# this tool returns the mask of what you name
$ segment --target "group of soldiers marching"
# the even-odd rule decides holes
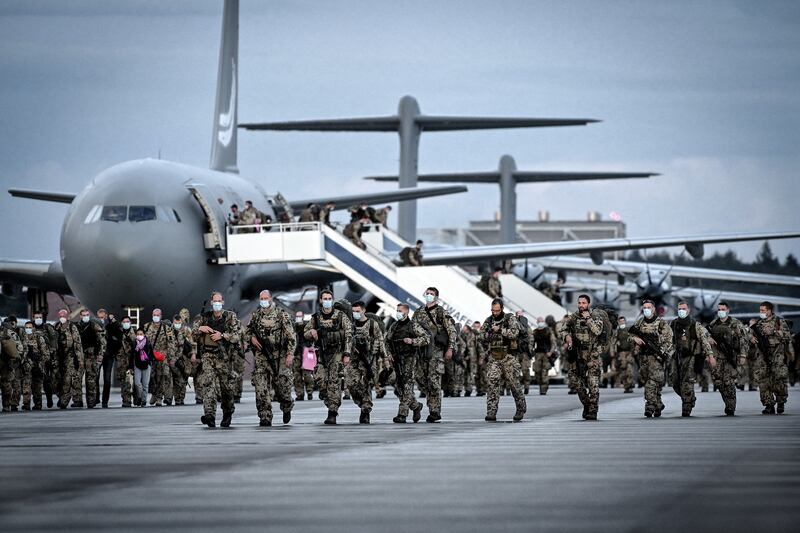
[[[669,322],[658,316],[654,302],[644,301],[641,315],[631,327],[612,310],[594,307],[586,294],[578,297],[578,309],[557,323],[551,315],[530,324],[522,312],[506,313],[501,298],[492,299],[491,314],[482,322],[459,325],[440,303],[438,289],[432,286],[424,292],[425,305],[414,311],[399,303],[388,327],[361,302],[334,301],[333,293],[324,289],[319,296],[319,311],[306,320],[302,311],[293,316],[276,306],[269,291],[259,293],[259,307],[243,325],[235,312],[225,309],[222,294],[213,293],[210,307],[192,320],[187,309],[167,320],[158,308],[141,328],[133,328],[130,317],[116,318],[101,308],[93,318],[85,309],[77,322],[70,321],[66,310],[59,311],[57,323],[49,324],[39,312],[21,328],[11,316],[0,327],[0,381],[4,411],[41,410],[45,398],[47,407],[108,407],[112,370],[121,387],[122,407],[183,405],[190,377],[194,386],[196,402],[203,404],[202,423],[215,428],[218,402],[222,408],[222,427],[228,427],[241,396],[246,350],[255,357],[252,377],[260,426],[273,425],[273,400],[280,406],[283,424],[290,423],[294,401],[311,400],[316,390],[329,411],[324,424],[335,425],[343,399],[351,399],[360,409],[359,423],[369,424],[375,397],[384,397],[387,385],[393,385],[399,404],[394,423],[420,422],[425,399],[430,424],[442,419],[442,397],[486,396],[486,421],[496,421],[500,395],[512,394],[516,408],[513,421],[524,419],[532,372],[541,396],[548,392],[550,370],[559,358],[571,392],[577,394],[583,406],[583,419],[597,420],[600,389],[604,382],[619,383],[629,394],[638,380],[644,389],[645,417],[660,417],[664,407],[660,393],[667,382],[682,399],[682,416],[690,416],[695,403],[695,385],[709,368],[727,415],[735,414],[737,381],[743,361],[749,361],[766,414],[784,413],[787,396],[787,374],[795,361],[790,328],[767,301],[760,306],[760,317],[747,326],[729,314],[728,304],[720,302],[717,318],[706,327],[691,317],[687,303],[678,303],[677,318]]]

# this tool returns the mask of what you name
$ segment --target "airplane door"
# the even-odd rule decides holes
[[[226,246],[224,229],[226,224],[225,214],[222,207],[218,202],[214,200],[214,196],[208,188],[202,184],[190,183],[187,187],[200,206],[206,218],[206,229],[203,237],[205,250],[225,250]]]

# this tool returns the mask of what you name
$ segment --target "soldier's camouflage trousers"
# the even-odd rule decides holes
[[[737,367],[738,373],[737,386],[742,387],[748,385],[755,388],[758,384],[755,378],[754,369],[754,359],[748,356],[744,364]]]
[[[722,398],[726,409],[735,410],[737,399],[736,401],[738,370],[728,362],[724,356],[720,354],[716,359],[716,365],[712,372],[714,383]]]
[[[29,381],[30,371],[30,363],[26,357],[18,361],[15,371],[14,376],[12,398],[12,405],[18,407],[23,393],[23,386],[27,378]]]
[[[437,346],[433,351],[432,357],[428,358],[418,357],[417,366],[417,371],[420,373],[416,377],[421,384],[421,390],[424,390],[426,394],[426,400],[429,413],[441,414],[442,386],[442,377],[444,373],[444,366],[443,353]]]
[[[234,396],[237,401],[241,399],[243,388],[243,378],[246,364],[245,357],[234,354],[232,358],[233,362],[233,368],[237,375],[234,379]]]
[[[568,387],[570,391],[577,391],[580,382],[576,379],[578,374],[572,371],[575,364],[568,361],[565,356],[562,356],[561,361],[561,372],[566,375],[566,382]]]
[[[313,392],[314,384],[314,376],[312,371],[304,370],[302,368],[302,361],[303,359],[302,352],[294,357],[293,362],[293,382],[295,393],[298,398],[304,398],[304,392],[310,398]]]
[[[492,416],[496,416],[499,404],[499,399],[502,385],[505,383],[510,384],[517,411],[526,412],[526,401],[518,378],[520,371],[520,366],[519,359],[514,355],[507,355],[503,359],[498,360],[490,356],[487,363],[488,367],[487,372],[488,385],[487,398],[487,415]]]
[[[16,405],[16,398],[14,398],[12,403],[14,387],[14,382],[16,378],[16,374],[17,360],[4,357],[0,357],[0,389],[2,392],[2,401],[3,411],[10,411],[12,405]]]
[[[172,379],[172,390],[174,397],[175,405],[183,404],[185,399],[186,394],[187,380],[177,365],[176,366],[170,367]],[[184,368],[190,365],[187,358],[183,360]]]
[[[233,413],[235,409],[233,390],[234,385],[231,373],[231,368],[227,360],[220,354],[209,352],[205,352],[202,356],[203,373],[202,377],[204,397],[203,397],[204,415],[216,416],[217,395],[216,386],[219,386],[220,401],[223,413]]]
[[[675,355],[671,361],[670,376],[670,380],[673,390],[681,397],[682,403],[682,413],[691,413],[696,401],[695,390],[694,356],[685,357],[678,363],[679,356]],[[678,364],[680,364],[680,373],[678,370]]]
[[[66,361],[61,370],[61,377],[62,389],[59,398],[59,406],[68,407],[71,400],[73,401],[73,406],[80,407],[81,398],[82,392],[81,385],[82,363],[79,363],[78,368],[75,367],[72,356],[67,356]]]
[[[345,385],[351,396],[352,400],[360,409],[371,412],[373,405],[371,392],[373,387],[374,380],[370,380],[367,374],[367,365],[359,359],[351,358],[349,365],[344,368],[345,378]],[[373,377],[378,371],[373,364]]]
[[[788,389],[787,385],[788,373],[788,367],[784,360],[783,354],[777,354],[771,364],[767,364],[760,355],[753,363],[755,378],[759,386],[760,399],[763,406],[774,406],[775,403],[786,403],[788,398]]]
[[[315,374],[315,378],[320,392],[320,396],[324,398],[324,402],[329,410],[337,413],[342,401],[342,397],[341,382],[339,378],[342,369],[341,354],[335,354],[326,367],[322,362],[317,364]]]
[[[43,388],[45,380],[44,364],[41,360],[36,362],[30,362],[23,375],[22,389],[23,399],[22,397],[23,405],[30,406],[32,401],[33,407],[38,408],[42,408],[42,400]]]
[[[442,378],[442,390],[447,393],[454,396],[459,395],[463,388],[463,365],[455,362],[452,357],[450,360],[444,361],[444,372]]]
[[[273,418],[272,402],[274,389],[275,397],[279,403],[282,412],[291,412],[294,405],[291,392],[292,388],[292,371],[285,366],[285,358],[278,356],[269,360],[262,352],[257,352],[254,361],[255,366],[251,381],[255,389],[256,403],[257,412],[260,419],[271,423]],[[276,377],[273,365],[279,369]]]
[[[645,411],[651,413],[660,412],[664,407],[661,394],[665,379],[664,367],[661,361],[656,357],[652,355],[643,355],[641,359],[640,377],[644,384]]]
[[[525,393],[527,393],[529,389],[531,381],[531,358],[529,354],[526,353],[521,356],[521,383],[523,387]]]
[[[86,405],[91,408],[95,406],[98,392],[98,374],[101,363],[97,363],[97,354],[95,348],[88,348],[84,350],[84,373],[86,386],[85,389]]]
[[[200,357],[198,356],[195,363],[191,363],[190,367],[186,367],[190,370],[190,374],[192,378],[196,400],[200,400],[200,403],[202,403],[205,393],[203,386],[203,381],[202,376],[203,372],[202,361]]]
[[[152,371],[149,386],[149,390],[151,394],[150,404],[160,405],[163,400],[168,405],[170,404],[173,396],[172,381],[172,373],[168,363],[165,359],[164,361],[155,361],[152,367]]]
[[[122,353],[124,351],[120,350],[115,357],[115,376],[121,388],[121,393],[122,405],[125,406],[130,407],[132,403],[132,393],[131,382],[127,378],[127,372],[129,368],[129,363],[128,354]]]
[[[620,382],[626,391],[632,391],[635,383],[634,380],[635,360],[633,355],[630,351],[618,352],[616,361],[617,367],[617,377]]]
[[[395,364],[395,374],[398,370],[398,366],[400,366],[400,375],[403,379],[395,381],[402,381],[402,389],[397,394],[399,401],[398,416],[406,418],[410,410],[418,409],[419,403],[414,394],[414,376],[417,364],[417,356],[409,356],[403,358],[401,365]]]
[[[599,388],[602,369],[602,363],[599,355],[578,355],[581,359],[580,363],[576,362],[570,366],[568,377],[569,382],[575,384],[575,389],[583,406],[587,414],[596,416],[598,412],[599,396]]]
[[[470,393],[474,390],[476,382],[477,358],[474,356],[469,356],[465,358],[466,367],[464,370],[464,389],[465,393]]]
[[[546,353],[536,353],[533,363],[533,370],[535,374],[535,380],[539,387],[539,391],[540,395],[545,395],[549,389],[549,377],[548,373],[552,366],[550,363]]]
[[[477,393],[481,394],[485,393],[488,387],[488,381],[487,374],[488,364],[484,358],[483,360],[479,361],[476,367],[476,372],[475,376],[476,380],[476,389]]]

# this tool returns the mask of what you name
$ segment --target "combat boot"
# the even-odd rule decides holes
[[[417,424],[420,420],[423,407],[422,403],[418,403],[418,407],[413,410],[412,421]]]
[[[392,419],[394,423],[406,423],[406,417],[398,415]]]
[[[568,393],[568,394],[573,395],[577,394],[577,390],[574,389],[570,389]]]
[[[21,408],[22,408],[23,411],[30,411],[30,404],[23,403]]]
[[[232,413],[233,412],[229,411],[227,412],[223,412],[223,418],[220,424],[221,427],[226,428],[230,427],[232,419]]]
[[[313,400],[313,393],[311,392],[309,392],[307,396],[308,401],[309,400]]]
[[[420,397],[421,398],[426,398],[426,393],[422,391],[421,390],[419,398]]]
[[[477,391],[476,396],[480,397],[485,396],[485,392],[478,392]]]
[[[11,412],[17,412],[18,410],[18,406],[14,405],[13,404],[10,408]]]
[[[11,412],[11,410],[10,406],[3,406],[2,411],[3,412]]]
[[[485,421],[490,422],[496,422],[497,420],[496,415],[492,415],[488,414],[485,417]]]
[[[171,406],[172,404],[172,400],[170,399],[165,399],[163,403],[164,403],[165,406]]]
[[[212,428],[216,427],[215,422],[215,417],[212,415],[202,415],[200,421],[204,424],[211,428]]]
[[[427,416],[426,421],[428,423],[434,423],[438,421],[441,417],[436,414],[438,413],[431,413]]]
[[[691,409],[684,409],[683,408],[681,417],[690,417],[691,415]]]
[[[350,400],[351,398],[350,393],[346,391],[343,396],[343,400]]]
[[[749,385],[748,387],[748,391],[757,391],[758,389],[758,388],[752,385]]]
[[[776,413],[779,414],[783,414],[785,410],[785,404],[783,403],[779,403],[777,404]]]
[[[296,400],[294,401],[304,401],[305,399],[304,395],[301,393],[296,396]]]
[[[627,388],[622,392],[627,393],[633,393],[633,389],[627,389]]]
[[[362,409],[361,412],[359,420],[360,425],[361,424],[370,424],[370,412],[366,410]]]
[[[444,391],[443,393],[443,397],[451,397],[452,395],[450,391]]]
[[[284,424],[288,424],[291,420],[291,411],[284,411],[283,414],[282,419]]]
[[[650,418],[653,416],[653,411],[649,410],[645,410],[644,415],[645,417]]]
[[[195,403],[198,404],[202,405],[203,404],[203,400],[202,399],[196,398]]]
[[[471,390],[468,390],[464,392],[464,397],[470,397],[471,395]]]
[[[520,410],[517,410],[514,415],[512,419],[515,422],[519,422],[523,420],[525,412]]]
[[[34,405],[33,408],[34,411],[40,411],[42,410],[42,406],[40,405]]]
[[[588,412],[585,418],[588,421],[596,421],[597,419],[597,414],[595,411],[592,411]]]
[[[328,417],[324,420],[324,424],[329,425],[336,425],[336,419],[338,415],[338,413],[334,411],[329,410],[328,413]]]
[[[661,416],[662,411],[661,409],[657,409],[653,414],[654,417],[657,418]]]
[[[259,423],[259,426],[262,427],[269,427],[272,425],[270,420],[265,419],[261,419]]]
[[[773,405],[768,405],[762,410],[762,414],[767,415],[771,414],[775,414],[775,410]]]
[[[735,412],[734,409],[730,408],[725,408],[724,412],[726,416],[734,416]]]
[[[585,419],[587,418],[588,410],[586,406],[584,406],[583,409],[582,414],[582,418]]]
[[[376,393],[376,398],[379,399],[385,397],[386,393],[386,391],[385,390],[381,390]]]

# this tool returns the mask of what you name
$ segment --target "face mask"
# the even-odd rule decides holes
[[[175,330],[180,330],[182,326],[182,324],[180,323],[176,323],[174,324],[173,325]]]
[[[397,313],[396,311],[395,317],[397,321],[402,321],[405,317],[404,313],[398,311]]]
[[[652,309],[651,309],[648,308],[643,310],[643,314],[645,318],[651,318],[653,313]]]
[[[425,294],[425,299],[426,303],[430,303],[434,302],[435,298],[435,295],[431,294]]]
[[[131,326],[131,323],[127,322],[123,322],[122,325],[123,329],[125,330],[129,330]]]
[[[362,316],[360,312],[353,312],[353,316],[354,320],[359,321],[361,320]]]
[[[303,317],[299,316],[295,318],[295,322],[298,324],[299,324],[303,323],[304,319]]]
[[[152,320],[155,323],[159,323],[161,319],[161,317],[159,316],[154,316],[153,315]]]
[[[617,327],[619,327],[619,329],[626,329],[626,324],[621,324]]]
[[[223,303],[221,302],[214,302],[213,301],[212,306],[213,311],[217,312],[221,311],[223,307]]]
[[[678,317],[682,319],[685,319],[688,315],[688,310],[680,309],[678,311]]]
[[[65,324],[67,322],[67,318],[65,317],[59,317],[59,320],[61,324]]]
[[[541,322],[537,323],[537,328],[542,329],[544,329],[546,327],[546,323],[544,322]]]
[[[82,316],[81,319],[83,323],[88,323],[90,319],[90,317],[88,316]]]
[[[727,311],[719,310],[718,312],[718,316],[720,319],[724,319],[727,317],[728,313]]]
[[[33,333],[33,329],[31,328],[25,328],[25,333],[29,335],[31,335]]]
[[[323,300],[322,303],[322,307],[327,310],[330,310],[333,306],[333,301],[331,300]]]
[[[762,320],[765,320],[767,318],[767,314],[765,313],[760,313],[759,316]]]
[[[266,308],[270,307],[271,303],[271,301],[269,300],[261,300],[260,299],[259,304],[261,308]]]
[[[36,318],[34,322],[36,326],[41,326],[43,323],[43,319],[39,318]]]
[[[138,341],[142,341],[144,338],[144,336],[142,335],[137,335],[136,338]]]

